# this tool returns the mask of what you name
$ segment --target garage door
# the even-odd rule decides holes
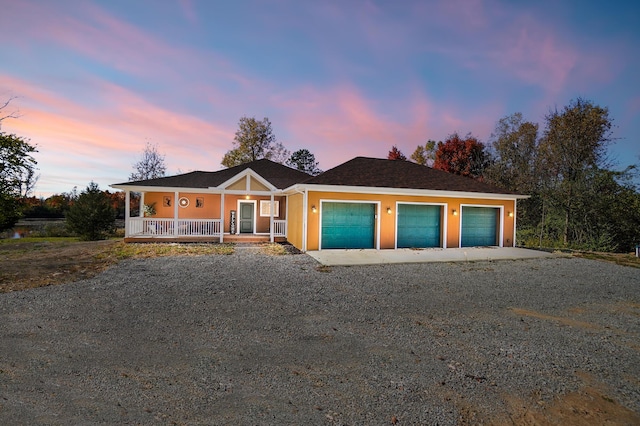
[[[397,248],[414,248],[437,247],[441,247],[441,207],[432,205],[404,204],[398,204]]]
[[[322,204],[322,216],[321,249],[344,249],[367,248],[374,248],[375,232],[375,215],[376,205],[367,203],[344,203],[326,202]]]
[[[482,246],[498,246],[497,239],[498,215],[499,209],[488,207],[462,207],[461,247]]]

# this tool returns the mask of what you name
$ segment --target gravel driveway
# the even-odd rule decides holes
[[[640,270],[572,257],[513,261],[336,267],[322,267],[307,255],[268,256],[252,248],[239,248],[234,255],[128,260],[94,278],[72,284],[0,294],[0,424],[428,424],[532,424],[571,414],[598,423],[611,417],[620,424],[640,422]]]

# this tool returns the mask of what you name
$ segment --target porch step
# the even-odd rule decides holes
[[[257,235],[249,234],[245,235],[239,234],[241,235],[224,235],[224,242],[239,243],[267,243],[270,241],[270,237],[267,235]],[[283,241],[286,239],[283,237],[275,237],[275,241]]]
[[[219,237],[210,237],[187,236],[177,237],[158,237],[138,236],[136,237],[126,237],[123,241],[127,243],[131,242],[138,243],[215,243],[219,242]],[[244,235],[224,235],[223,240],[224,243],[268,243],[270,239],[269,235],[256,235],[250,234]],[[274,237],[275,242],[286,242],[286,237]]]

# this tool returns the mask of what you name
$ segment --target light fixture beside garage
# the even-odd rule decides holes
[[[387,207],[387,213],[390,214],[392,213],[392,211],[391,207]]]
[[[455,209],[452,210],[452,215],[455,216],[459,215],[458,214],[457,210]]]
[[[511,217],[515,216],[514,215],[514,213],[510,211],[509,213],[508,211],[508,216]]]
[[[317,211],[317,209],[315,205],[312,205],[311,209],[312,211],[312,213],[316,213]]]

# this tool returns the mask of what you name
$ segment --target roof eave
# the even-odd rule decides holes
[[[451,198],[470,198],[512,200],[531,198],[529,195],[479,192],[434,190],[426,189],[400,188],[376,187],[336,185],[304,184],[297,184],[285,189],[285,192],[305,191],[332,192],[349,193],[347,192],[387,195],[404,195],[427,196],[435,196]]]

